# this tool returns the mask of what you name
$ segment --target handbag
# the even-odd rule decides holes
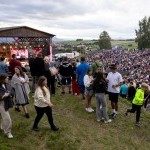
[[[54,66],[49,68],[51,75],[52,76],[56,75],[58,72],[58,71]]]
[[[86,87],[86,88],[88,91],[93,90],[93,83],[92,85],[91,83],[89,87]]]

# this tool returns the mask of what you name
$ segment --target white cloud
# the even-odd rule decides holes
[[[149,17],[150,13],[150,9],[149,8],[150,4],[150,0],[91,0],[46,0],[32,0],[28,1],[24,0],[15,0],[15,4],[13,0],[0,0],[0,27],[8,26],[25,25],[42,30],[49,32],[56,35],[60,38],[92,38],[90,39],[98,38],[100,33],[104,30],[108,31],[112,38],[135,38],[135,29],[138,28],[138,21],[147,16]]]

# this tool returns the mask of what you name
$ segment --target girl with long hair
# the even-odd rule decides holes
[[[36,131],[38,131],[38,124],[43,116],[45,112],[47,116],[48,117],[48,121],[50,126],[53,131],[57,131],[59,128],[56,127],[53,122],[52,111],[52,107],[53,105],[50,100],[50,93],[47,87],[47,81],[46,77],[42,76],[41,76],[38,81],[36,90],[35,91],[34,98],[34,102],[35,108],[37,115],[34,122],[33,127],[32,129]]]
[[[20,66],[16,66],[15,69],[15,73],[12,78],[11,80],[11,84],[12,86],[15,90],[15,103],[16,107],[15,110],[19,112],[20,112],[19,106],[21,105],[25,114],[25,117],[28,118],[29,118],[29,115],[27,110],[26,105],[29,104],[29,95],[30,91],[29,84],[29,79],[27,75],[23,72],[21,67]]]
[[[99,123],[102,119],[103,118],[104,118],[104,122],[107,123],[111,122],[113,120],[109,119],[107,112],[107,103],[105,95],[105,93],[107,89],[107,83],[104,77],[102,72],[98,72],[95,79],[93,83],[93,86],[95,94],[96,102],[96,114],[97,120]]]

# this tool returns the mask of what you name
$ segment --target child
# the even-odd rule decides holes
[[[127,117],[128,113],[134,113],[136,110],[136,125],[139,125],[141,110],[141,108],[144,102],[144,92],[148,90],[148,85],[146,83],[142,83],[141,85],[141,89],[138,89],[132,102],[132,109],[127,109],[126,113],[125,113]]]

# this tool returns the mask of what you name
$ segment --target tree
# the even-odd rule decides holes
[[[138,43],[138,49],[142,49],[141,50],[145,48],[150,48],[150,16],[149,18],[145,17],[140,21],[139,22],[139,28],[140,29],[136,30],[135,29],[136,35],[137,36],[135,41]]]
[[[109,35],[106,31],[104,31],[100,34],[99,38],[99,42],[98,42],[100,49],[111,49],[111,39]]]

